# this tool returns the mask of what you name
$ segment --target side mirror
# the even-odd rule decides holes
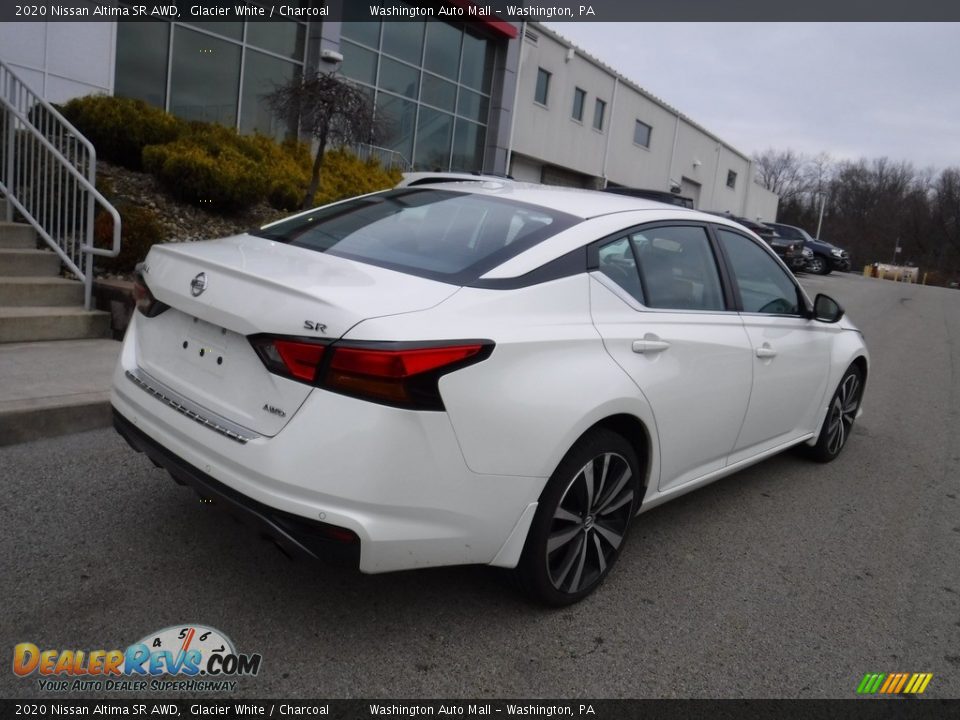
[[[824,294],[818,294],[814,300],[813,318],[819,321],[827,323],[836,323],[844,316],[844,309],[832,298]]]

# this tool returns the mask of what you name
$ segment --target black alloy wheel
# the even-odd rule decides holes
[[[595,429],[578,441],[554,472],[542,495],[517,571],[523,588],[535,598],[549,605],[562,606],[576,602],[592,592],[605,578],[619,556],[640,500],[640,465],[633,447],[621,436],[606,429]]]
[[[811,450],[812,457],[821,462],[829,462],[836,458],[847,444],[861,402],[863,390],[863,375],[858,365],[851,365],[842,378],[836,391],[831,399],[820,435],[816,444]]]

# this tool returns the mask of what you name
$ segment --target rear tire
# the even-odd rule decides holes
[[[602,583],[619,557],[641,498],[640,463],[632,446],[620,435],[604,428],[597,428],[581,438],[564,457],[544,489],[516,573],[521,586],[533,598],[550,606],[564,606],[577,602],[591,593]]]
[[[861,402],[863,389],[863,375],[858,365],[851,365],[842,378],[830,402],[817,443],[809,449],[809,454],[814,460],[826,463],[838,457],[848,441]]]

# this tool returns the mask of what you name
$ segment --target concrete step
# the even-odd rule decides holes
[[[57,277],[8,277],[0,276],[0,306],[17,307],[42,306],[49,307],[74,306],[83,305],[83,285],[79,281]]]
[[[0,446],[109,426],[112,422],[109,401],[109,391],[112,375],[122,344],[112,340],[74,340],[0,345],[0,376],[5,380],[0,385]]]
[[[30,249],[0,249],[0,276],[55,276],[59,275],[61,263],[60,258],[53,251]]]
[[[36,232],[32,226],[27,224],[21,223],[7,222],[1,219],[5,216],[0,206],[0,249],[37,249],[37,237]]]
[[[52,340],[69,340],[108,337],[110,330],[110,314],[102,311],[87,311],[79,307],[0,307],[0,343],[29,342]]]

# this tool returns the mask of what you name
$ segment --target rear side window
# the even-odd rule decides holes
[[[691,226],[649,228],[632,234],[630,238],[638,264],[647,306],[653,308],[686,310],[719,311],[725,310],[725,306],[716,261],[712,252],[706,230],[702,227]]]
[[[430,189],[401,189],[320,208],[309,213],[265,227],[252,233],[272,240],[454,284],[467,284],[508,259],[579,222],[580,218],[530,205],[476,194]]]
[[[598,270],[625,290],[640,303],[644,303],[644,298],[635,260],[628,238],[624,237],[606,244],[599,248],[598,255]]]

